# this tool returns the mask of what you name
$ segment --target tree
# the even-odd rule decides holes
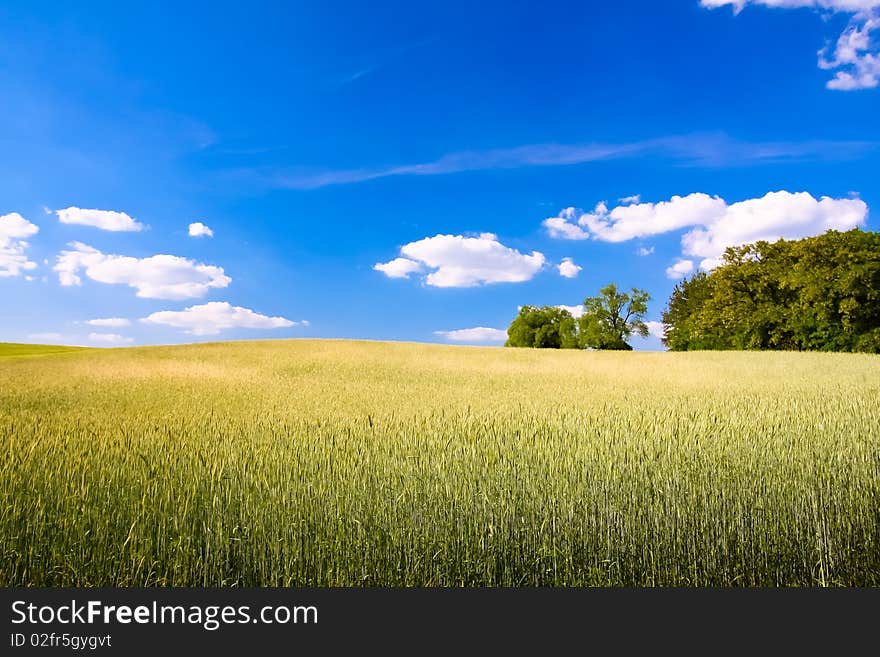
[[[581,347],[614,350],[632,350],[627,340],[634,334],[644,337],[648,336],[648,328],[643,319],[647,311],[647,306],[650,296],[646,291],[632,288],[630,293],[619,292],[617,286],[612,283],[600,290],[600,296],[587,298],[584,302],[585,312],[580,320],[579,343]]]
[[[761,241],[725,250],[721,265],[709,274],[701,273],[677,285],[663,314],[663,321],[667,328],[664,343],[672,350],[717,349],[752,349],[880,352],[880,234],[854,229],[846,232],[829,231],[822,235],[796,240]]]
[[[577,348],[577,342],[575,320],[567,310],[555,307],[545,306],[541,307],[529,306],[523,306],[516,317],[508,328],[508,339],[505,346],[514,347],[539,348]]]

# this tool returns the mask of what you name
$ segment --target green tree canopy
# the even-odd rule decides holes
[[[541,307],[529,306],[523,306],[516,317],[508,328],[508,339],[505,346],[514,347],[549,348],[577,348],[577,342],[575,320],[567,310],[556,307],[546,306]]]
[[[584,302],[585,312],[579,321],[579,346],[587,348],[622,350],[632,350],[628,340],[634,333],[644,337],[648,335],[648,327],[643,321],[650,295],[644,290],[632,288],[630,293],[620,292],[615,284],[610,284],[600,290],[599,296],[586,298]]]
[[[766,349],[880,352],[880,234],[856,229],[846,232],[831,231],[819,236],[797,240],[762,241],[726,250],[721,266],[709,274],[700,273],[676,285],[663,316],[666,329],[665,345],[672,350],[721,349]]]

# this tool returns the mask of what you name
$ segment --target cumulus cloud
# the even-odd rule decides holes
[[[560,275],[566,278],[576,278],[583,268],[574,263],[571,257],[565,257],[558,266],[558,270]]]
[[[637,194],[631,196],[623,197],[619,199],[620,204],[626,205],[629,204],[638,204],[641,200],[641,195]]]
[[[295,322],[282,317],[269,317],[243,307],[233,306],[227,302],[210,302],[205,304],[191,306],[182,311],[162,311],[153,313],[140,321],[147,324],[170,326],[175,328],[184,329],[186,333],[201,336],[218,334],[223,330],[236,328],[265,329],[285,328],[300,325],[308,325],[307,321]]]
[[[62,224],[73,224],[89,226],[108,231],[118,232],[125,231],[140,231],[144,229],[144,225],[136,221],[126,213],[114,211],[93,209],[84,209],[72,206],[55,212]]]
[[[131,325],[130,320],[123,318],[99,318],[97,319],[87,320],[86,323],[92,326],[111,328],[116,328],[127,327]]]
[[[649,334],[657,338],[663,339],[665,336],[665,325],[661,322],[653,321],[644,322],[648,328]]]
[[[188,230],[189,237],[213,237],[214,235],[213,230],[203,223],[200,222],[189,223]]]
[[[400,250],[402,257],[386,263],[379,263],[373,267],[393,277],[403,277],[402,271],[412,272],[416,271],[411,263],[416,263],[431,271],[424,277],[425,284],[436,287],[472,287],[485,284],[529,281],[545,266],[545,256],[536,250],[529,255],[523,254],[498,242],[496,234],[484,233],[476,237],[467,237],[459,235],[437,235],[404,245]]]
[[[91,342],[100,344],[113,345],[130,344],[134,342],[134,339],[130,337],[126,337],[115,333],[93,333],[88,333],[88,340]]]
[[[779,8],[810,8],[852,14],[849,24],[843,33],[839,36],[833,49],[826,47],[819,51],[819,67],[825,70],[836,70],[835,76],[826,85],[829,89],[846,91],[873,88],[880,84],[880,47],[871,39],[871,33],[880,28],[880,0],[700,0],[703,7],[714,8],[731,5],[736,13],[742,11],[748,4]]]
[[[658,203],[642,203],[616,207],[609,211],[606,205],[601,203],[590,213],[584,213],[578,219],[578,224],[586,228],[595,239],[610,242],[621,242],[668,232],[711,221],[723,214],[726,204],[720,197],[711,197],[706,194],[696,193],[685,197],[673,196],[671,200]]]
[[[435,334],[443,337],[447,340],[457,342],[478,343],[499,342],[503,342],[507,340],[508,336],[506,331],[500,329],[481,327],[446,331],[435,331]]]
[[[825,85],[830,89],[846,91],[873,88],[880,84],[880,48],[872,42],[871,32],[880,30],[880,10],[875,10],[871,16],[853,18],[844,33],[839,36],[832,53],[828,47],[820,51],[819,67],[826,70],[843,69],[836,71],[835,76]]]
[[[572,306],[566,305],[558,305],[555,307],[567,311],[576,319],[582,317],[586,311],[585,306],[581,305],[576,305]]]
[[[847,230],[864,225],[869,207],[859,198],[834,199],[826,196],[817,199],[807,192],[769,192],[763,197],[729,204],[722,198],[701,193],[673,197],[668,201],[619,206],[610,211],[602,202],[591,213],[573,214],[571,218],[577,217],[577,227],[583,227],[593,239],[610,242],[620,242],[690,228],[682,237],[682,251],[685,256],[700,258],[703,270],[715,267],[727,247],[763,240],[794,239],[820,234],[830,229]]]
[[[21,275],[23,272],[35,269],[37,264],[29,260],[26,254],[29,244],[27,240],[39,231],[38,226],[26,220],[17,212],[0,216],[0,277],[12,277]]]
[[[549,236],[556,239],[577,240],[586,240],[590,238],[590,234],[571,221],[576,220],[577,210],[573,206],[562,210],[558,216],[545,219],[542,224],[547,230]]]
[[[373,270],[380,271],[390,278],[408,278],[410,274],[419,272],[423,270],[422,265],[418,262],[405,258],[398,257],[386,263],[377,263],[373,266]]]
[[[652,246],[648,248],[644,247],[640,247],[637,251],[637,254],[642,257],[651,255],[655,252],[655,248]]]
[[[807,192],[793,193],[782,191],[768,193],[764,197],[740,202],[727,206],[722,214],[707,221],[703,225],[688,232],[681,238],[684,255],[702,258],[701,267],[710,270],[728,247],[762,240],[797,239],[823,233],[831,229],[844,231],[864,225],[868,212],[868,207],[865,202],[858,198],[838,199],[823,197],[818,200]]]
[[[675,263],[666,269],[666,276],[671,279],[676,280],[681,278],[693,272],[695,268],[693,261],[685,259],[678,259]]]
[[[79,242],[69,243],[71,250],[62,251],[58,256],[54,270],[59,274],[59,281],[63,286],[82,285],[81,272],[94,281],[109,284],[122,284],[137,289],[137,297],[174,300],[202,297],[212,288],[226,288],[232,280],[221,267],[203,264],[178,256],[161,254],[141,259],[133,257],[107,254]]]

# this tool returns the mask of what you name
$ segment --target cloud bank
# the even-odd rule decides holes
[[[717,265],[726,248],[761,240],[796,239],[820,234],[830,229],[843,231],[864,225],[868,212],[867,204],[859,198],[834,199],[826,196],[817,199],[807,192],[792,193],[784,190],[769,193],[762,197],[729,204],[721,197],[700,193],[672,197],[669,201],[618,206],[610,211],[604,203],[599,203],[592,212],[581,212],[568,207],[559,216],[543,221],[550,237],[569,239],[568,234],[577,234],[576,240],[589,238],[607,242],[622,242],[688,228],[681,240],[683,256],[701,259],[700,267],[710,269]],[[685,265],[676,263],[667,274],[682,272]],[[563,221],[571,228],[561,228],[558,221]]]

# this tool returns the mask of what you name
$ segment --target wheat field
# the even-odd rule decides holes
[[[293,340],[96,350],[0,346],[0,586],[880,586],[880,357],[848,354],[760,353],[620,353],[522,350],[326,340]]]

